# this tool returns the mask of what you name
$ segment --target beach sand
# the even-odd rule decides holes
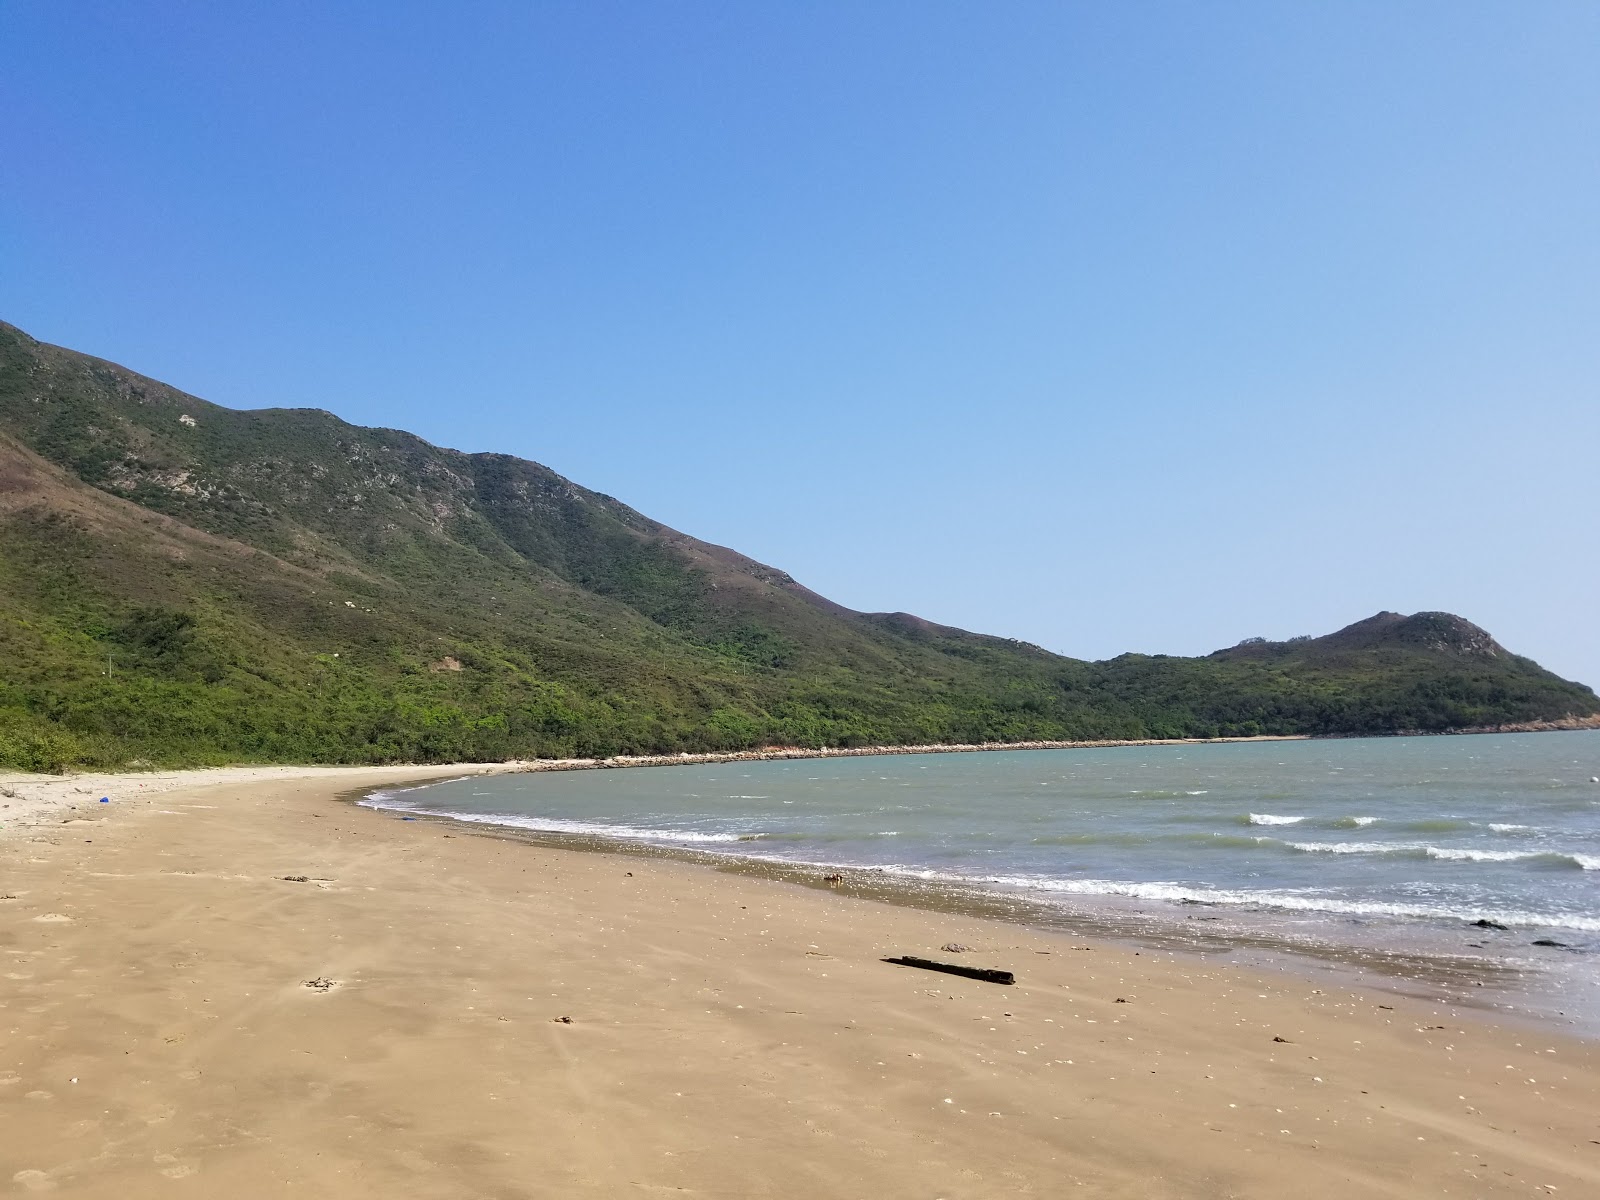
[[[1600,1054],[1594,1044],[1301,973],[1241,970],[1205,960],[908,908],[678,862],[554,849],[337,803],[336,793],[451,771],[263,769],[69,781],[8,780],[15,807],[0,816],[0,1192],[136,1200],[143,1197],[496,1198],[655,1195],[738,1197],[1463,1197],[1600,1194]],[[883,964],[894,953],[1015,970],[1017,986],[1005,987]]]

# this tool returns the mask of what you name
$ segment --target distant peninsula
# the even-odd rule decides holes
[[[811,591],[780,570],[675,531],[523,458],[440,449],[404,431],[354,427],[321,410],[222,408],[105,361],[46,344],[0,322],[0,767],[36,771],[253,762],[355,763],[602,759],[840,748],[1006,745],[1583,727],[1600,722],[1600,697],[1508,651],[1470,621],[1445,613],[1380,613],[1325,637],[1242,644],[1199,658],[1131,654],[1093,663],[899,614],[854,612]]]

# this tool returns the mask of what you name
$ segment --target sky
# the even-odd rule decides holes
[[[0,319],[233,407],[323,407],[354,423],[406,428],[442,445],[525,455],[697,537],[738,548],[857,610],[898,610],[1084,657],[1205,653],[1249,636],[1319,635],[1381,610],[1452,610],[1565,676],[1600,685],[1600,6],[1587,2],[1094,3],[810,2],[353,3],[4,0],[0,14]]]

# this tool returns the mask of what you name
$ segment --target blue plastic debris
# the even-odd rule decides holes
[[[102,797],[99,802],[102,803],[109,803],[109,797]]]
[[[407,816],[402,818],[403,821],[412,821],[416,820],[416,817]]]

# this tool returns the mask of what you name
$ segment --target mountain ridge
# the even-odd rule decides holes
[[[1446,729],[1560,720],[1600,713],[1596,695],[1502,649],[1483,630],[1449,614],[1379,614],[1320,639],[1247,643],[1197,659],[1128,654],[1093,664],[904,613],[857,613],[810,590],[780,569],[678,531],[528,459],[439,448],[405,431],[355,427],[320,409],[229,410],[109,362],[44,343],[0,322],[0,763],[37,766],[241,760],[379,761],[746,750],[753,747],[1002,742]]]

